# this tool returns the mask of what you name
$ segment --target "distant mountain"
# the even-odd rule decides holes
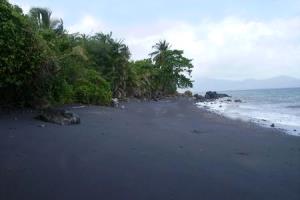
[[[218,91],[233,90],[239,90],[260,89],[281,88],[289,88],[300,87],[300,79],[295,78],[286,76],[278,76],[280,77],[276,77],[268,79],[261,80],[253,79],[248,79],[241,81],[224,80],[220,79],[215,79],[205,78],[203,77],[196,80],[195,79],[193,91],[198,92],[212,90]]]

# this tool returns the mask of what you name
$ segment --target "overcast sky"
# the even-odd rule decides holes
[[[46,7],[51,9],[55,17],[63,18],[65,27],[70,32],[80,32],[90,34],[101,31],[108,32],[112,31],[114,36],[125,41],[129,45],[132,55],[132,59],[139,59],[147,57],[154,43],[161,39],[165,39],[171,43],[173,48],[184,49],[186,57],[192,58],[195,68],[193,74],[195,80],[203,76],[213,78],[229,79],[236,80],[252,78],[261,79],[284,75],[300,78],[300,0],[294,0],[173,0],[153,0],[149,1],[135,0],[80,0],[76,1],[68,0],[11,0],[10,2],[17,4],[22,7],[25,12],[32,6]]]

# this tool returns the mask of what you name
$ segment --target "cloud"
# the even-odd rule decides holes
[[[16,5],[18,5],[21,9],[22,7],[23,13],[28,13],[31,7],[29,4],[18,0],[9,0],[10,3]]]
[[[92,34],[98,32],[104,31],[106,26],[98,19],[97,19],[90,15],[84,15],[80,21],[78,23],[68,26],[67,29],[69,32],[70,33],[74,33],[78,32],[88,34]]]
[[[10,3],[16,5],[17,5],[21,8],[22,8],[24,14],[28,14],[31,8],[34,7],[38,7],[47,8],[53,11],[51,17],[55,19],[63,19],[65,15],[63,14],[65,13],[61,7],[55,7],[50,9],[45,3],[47,2],[42,1],[38,1],[37,3],[33,4],[28,2],[30,1],[20,0],[9,0]]]
[[[300,18],[278,19],[267,21],[246,20],[233,17],[228,17],[218,21],[203,20],[197,24],[191,24],[184,22],[164,22],[160,24],[149,25],[125,31],[127,35],[127,41],[133,54],[133,58],[138,59],[145,57],[151,50],[151,46],[160,39],[166,39],[176,48],[185,50],[185,55],[190,58],[193,58],[195,67],[193,75],[196,79],[202,76],[230,79],[265,78],[282,75],[286,75],[300,77]],[[166,24],[166,28],[163,28],[163,24]],[[140,29],[144,31],[134,31]]]
[[[65,20],[65,24],[70,33],[79,32],[88,34],[92,34],[96,32],[113,32],[113,36],[122,39],[129,45],[133,59],[141,59],[147,57],[150,52],[153,45],[161,39],[165,39],[172,44],[173,48],[184,49],[186,57],[192,58],[195,66],[193,74],[194,80],[205,76],[206,77],[228,79],[239,79],[256,78],[260,79],[283,75],[292,76],[300,78],[300,16],[285,18],[275,18],[266,20],[258,19],[245,19],[238,17],[230,16],[219,19],[212,20],[204,19],[196,23],[191,23],[186,21],[166,20],[156,21],[155,23],[137,24],[130,27],[120,23],[115,25],[102,20],[89,13],[78,14],[79,20],[71,23]],[[31,7],[23,0],[9,0],[19,5],[26,11]],[[58,12],[60,17],[67,13],[62,12]],[[53,9],[56,15],[59,9]]]

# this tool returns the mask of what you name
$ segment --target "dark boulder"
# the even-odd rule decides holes
[[[205,101],[205,97],[201,96],[203,95],[195,94],[194,97],[196,101]]]
[[[40,115],[35,118],[43,121],[57,124],[64,125],[80,124],[80,117],[76,114],[70,111],[62,109],[56,109],[51,108],[43,110],[42,110]]]
[[[205,97],[206,99],[211,100],[217,99],[220,98],[230,97],[229,95],[225,94],[218,93],[214,91],[208,91],[207,93],[206,91]]]
[[[237,103],[242,103],[242,100],[238,99],[233,101]]]
[[[231,97],[229,95],[221,93],[217,93],[218,98],[220,98]]]
[[[275,126],[274,122],[272,125],[271,123],[271,127],[274,128]]]
[[[119,107],[119,102],[118,98],[113,98],[111,102],[111,106],[114,107]]]

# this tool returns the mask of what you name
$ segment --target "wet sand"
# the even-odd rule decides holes
[[[96,199],[111,200],[162,200],[175,199],[182,200],[229,199],[300,200],[300,137],[287,135],[275,129],[259,127],[255,124],[227,119],[217,115],[198,108],[190,101],[184,98],[154,102],[144,102],[140,103],[133,101],[125,104],[125,109],[91,106],[83,108],[71,109],[80,115],[82,124],[73,126],[63,126],[41,122],[33,119],[36,113],[16,112],[0,115],[0,199],[7,200],[61,200],[65,199],[76,200]]]

